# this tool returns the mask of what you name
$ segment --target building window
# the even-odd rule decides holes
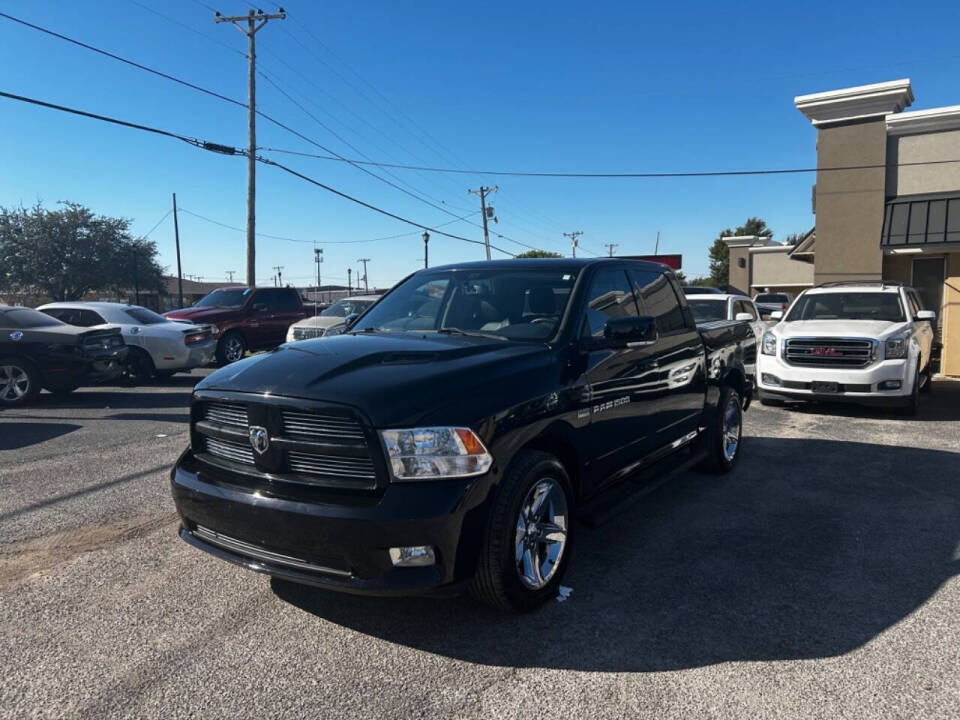
[[[746,266],[746,259],[742,257],[738,258],[737,263],[739,268],[745,268]]]

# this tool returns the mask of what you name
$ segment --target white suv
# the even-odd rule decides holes
[[[840,400],[897,407],[906,414],[916,413],[919,392],[930,388],[934,311],[924,310],[915,289],[892,283],[831,283],[804,291],[791,305],[786,314],[775,312],[770,319],[781,320],[764,334],[758,364],[758,393],[762,404],[774,404],[783,400]]]

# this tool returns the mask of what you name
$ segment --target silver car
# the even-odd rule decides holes
[[[207,365],[212,361],[216,348],[216,341],[208,326],[174,322],[146,308],[119,303],[101,302],[57,302],[44,305],[36,309],[69,324],[86,327],[119,327],[125,342],[130,349],[125,362],[127,375],[136,381],[145,381],[155,377],[167,377],[177,372]]]
[[[344,298],[334,303],[316,316],[308,317],[289,326],[286,337],[286,342],[291,342],[324,336],[330,329],[344,324],[347,318],[353,315],[358,315],[364,312],[382,297],[378,295],[364,295]]]

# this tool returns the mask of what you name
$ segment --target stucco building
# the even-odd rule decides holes
[[[817,230],[789,251],[789,258],[801,265],[813,266],[813,283],[850,280],[901,281],[917,288],[927,309],[935,310],[942,343],[942,373],[960,376],[960,105],[907,112],[915,97],[907,79],[798,96],[793,102],[817,130],[817,176],[813,194]]]
[[[738,292],[751,297],[760,292],[790,292],[797,294],[815,283],[813,265],[797,262],[790,256],[794,246],[779,244],[763,236],[733,236],[722,239],[729,249],[729,288],[731,292]]]

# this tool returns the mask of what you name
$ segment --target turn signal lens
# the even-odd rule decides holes
[[[392,477],[398,481],[476,476],[487,472],[492,464],[492,457],[476,434],[468,428],[430,427],[411,429],[385,430],[380,432],[389,459]]]

